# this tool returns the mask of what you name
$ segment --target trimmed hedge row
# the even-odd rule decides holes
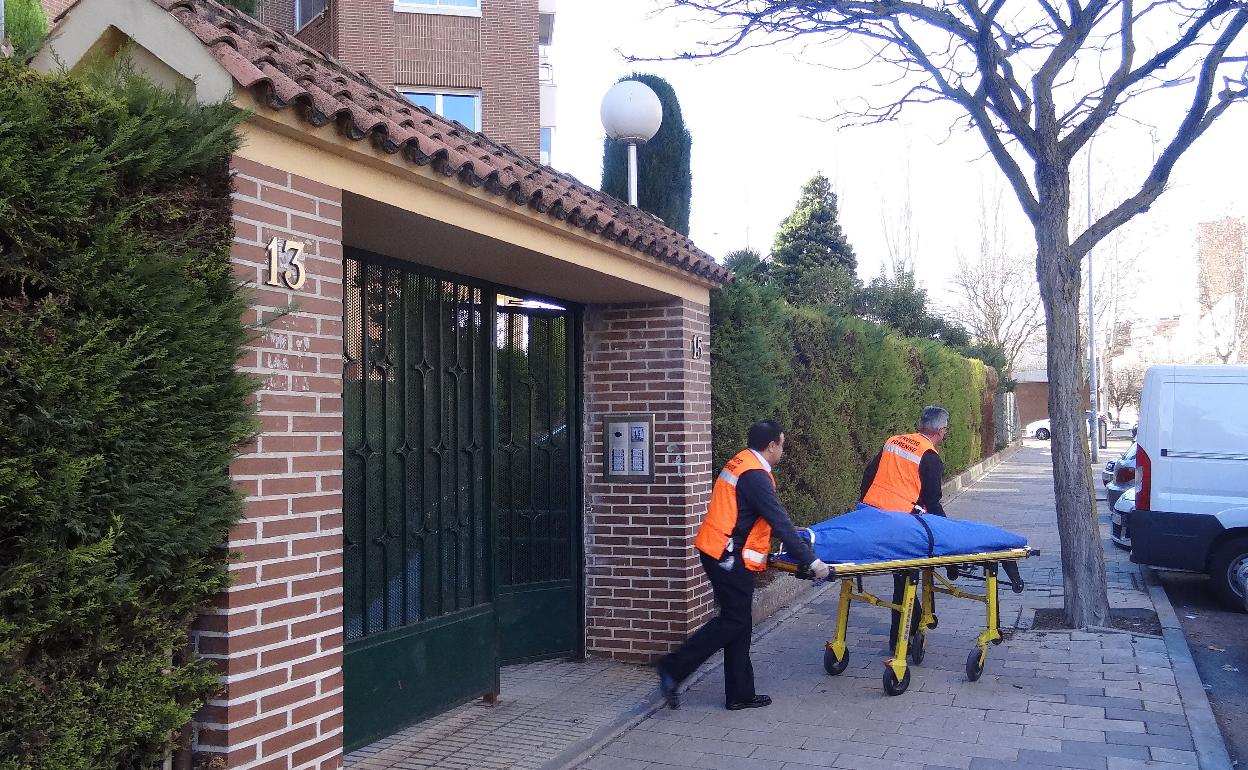
[[[240,319],[247,304],[228,266],[232,226],[228,162],[242,115],[229,105],[202,108],[155,88],[120,67],[73,77],[47,77],[0,59],[0,426],[0,604],[0,769],[158,768],[175,735],[221,682],[213,669],[185,652],[192,619],[227,583],[225,540],[242,507],[227,475],[228,464],[253,430],[252,381],[234,368],[248,334]]]
[[[964,470],[992,452],[992,398],[996,388],[996,372],[977,360],[967,359],[936,341],[901,338],[877,325],[818,307],[792,307],[782,300],[776,290],[742,279],[715,293],[712,299],[712,381],[714,462],[718,468],[745,445],[745,433],[752,422],[774,416],[786,427],[786,455],[776,472],[781,498],[796,522],[812,523],[849,510],[858,499],[862,471],[889,435],[912,431],[923,406],[939,404],[951,412],[951,429],[941,450],[948,476]]]

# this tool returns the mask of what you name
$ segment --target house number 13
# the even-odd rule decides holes
[[[268,276],[265,284],[272,286],[285,286],[292,290],[301,289],[306,280],[306,271],[302,261],[305,243],[273,237],[267,247],[269,263]],[[285,266],[282,265],[283,257],[288,257]]]

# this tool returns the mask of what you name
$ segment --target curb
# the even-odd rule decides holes
[[[1139,568],[1161,624],[1167,653],[1171,660],[1177,687],[1192,736],[1199,766],[1203,770],[1227,770],[1233,766],[1188,645],[1175,611],[1154,570],[1141,564]]]
[[[574,767],[623,733],[642,722],[666,705],[656,689],[650,696],[616,719],[603,725],[585,738],[573,744],[550,760],[540,766],[539,770],[567,770]],[[756,593],[754,605],[755,618],[761,606],[773,603],[777,605],[774,615],[756,624],[751,641],[756,642],[772,632],[812,602],[822,597],[834,583],[824,582],[802,587],[793,593],[778,588],[761,603]],[[1022,448],[1022,441],[1018,440],[973,466],[942,486],[942,493],[953,499],[995,467],[1011,457]],[[682,692],[723,666],[721,655],[715,662],[706,664],[682,683]],[[787,602],[787,611],[780,610]]]

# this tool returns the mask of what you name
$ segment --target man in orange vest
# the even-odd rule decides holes
[[[861,486],[861,499],[864,504],[887,511],[946,515],[941,503],[943,471],[943,462],[937,449],[948,433],[949,412],[938,406],[928,406],[923,410],[915,433],[892,436],[865,470]],[[895,572],[893,603],[901,603],[905,585],[905,576]],[[900,615],[894,610],[890,629],[890,649],[896,647]],[[916,603],[913,632],[921,615],[921,607]]]
[[[757,422],[748,430],[748,447],[729,461],[714,483],[709,509],[694,541],[720,610],[718,615],[695,632],[680,648],[663,658],[658,665],[660,689],[671,708],[678,708],[677,686],[718,650],[724,649],[725,705],[730,710],[765,707],[771,704],[770,696],[756,694],[750,652],[752,625],[752,602],[755,574],[765,570],[773,532],[793,557],[820,579],[828,577],[829,566],[817,559],[810,545],[797,535],[793,523],[778,499],[771,469],[781,459],[784,449],[784,431],[776,421]]]

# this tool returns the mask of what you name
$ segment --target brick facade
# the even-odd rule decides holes
[[[393,0],[329,0],[329,12],[296,33],[301,42],[335,57],[387,87],[401,86],[482,90],[482,132],[529,157],[539,158],[540,114],[538,31],[539,17],[538,0],[482,0],[481,16],[395,12]],[[265,0],[261,7],[261,21],[275,29],[294,34],[294,0]],[[45,0],[46,4],[69,0]]]
[[[538,77],[538,0],[482,0],[481,36],[482,84],[483,95],[482,132],[494,139],[509,145],[518,152],[535,159],[539,157],[540,111]]]
[[[41,5],[50,23],[53,23],[59,15],[69,8],[77,0],[42,0]]]
[[[679,644],[710,615],[713,603],[709,585],[693,552],[692,540],[709,504],[713,469],[711,465],[709,307],[685,301],[657,304],[588,308],[584,328],[585,454],[586,651],[646,663]],[[655,413],[654,484],[607,484],[600,480],[603,466],[602,425],[606,413]],[[694,360],[690,345],[693,335],[703,336],[703,357]]]
[[[235,484],[246,496],[245,518],[231,534],[228,547],[241,556],[230,565],[234,585],[217,600],[217,610],[197,620],[194,637],[198,654],[215,662],[224,676],[225,690],[196,715],[194,749],[202,761],[222,756],[226,767],[274,770],[331,770],[341,767],[342,715],[342,302],[341,191],[242,158],[235,158],[234,238],[231,261],[238,276],[256,286],[248,323],[271,319],[292,301],[296,309],[276,320],[251,344],[239,367],[260,379],[258,400],[261,434],[230,469]],[[273,236],[305,242],[306,282],[298,292],[264,285],[269,271],[266,245]]]
[[[398,13],[396,17],[396,45],[394,83],[401,85],[421,85],[435,87],[478,89],[482,87],[481,19],[476,17],[404,13]],[[487,110],[483,102],[483,112],[493,113],[495,105],[490,104]]]

